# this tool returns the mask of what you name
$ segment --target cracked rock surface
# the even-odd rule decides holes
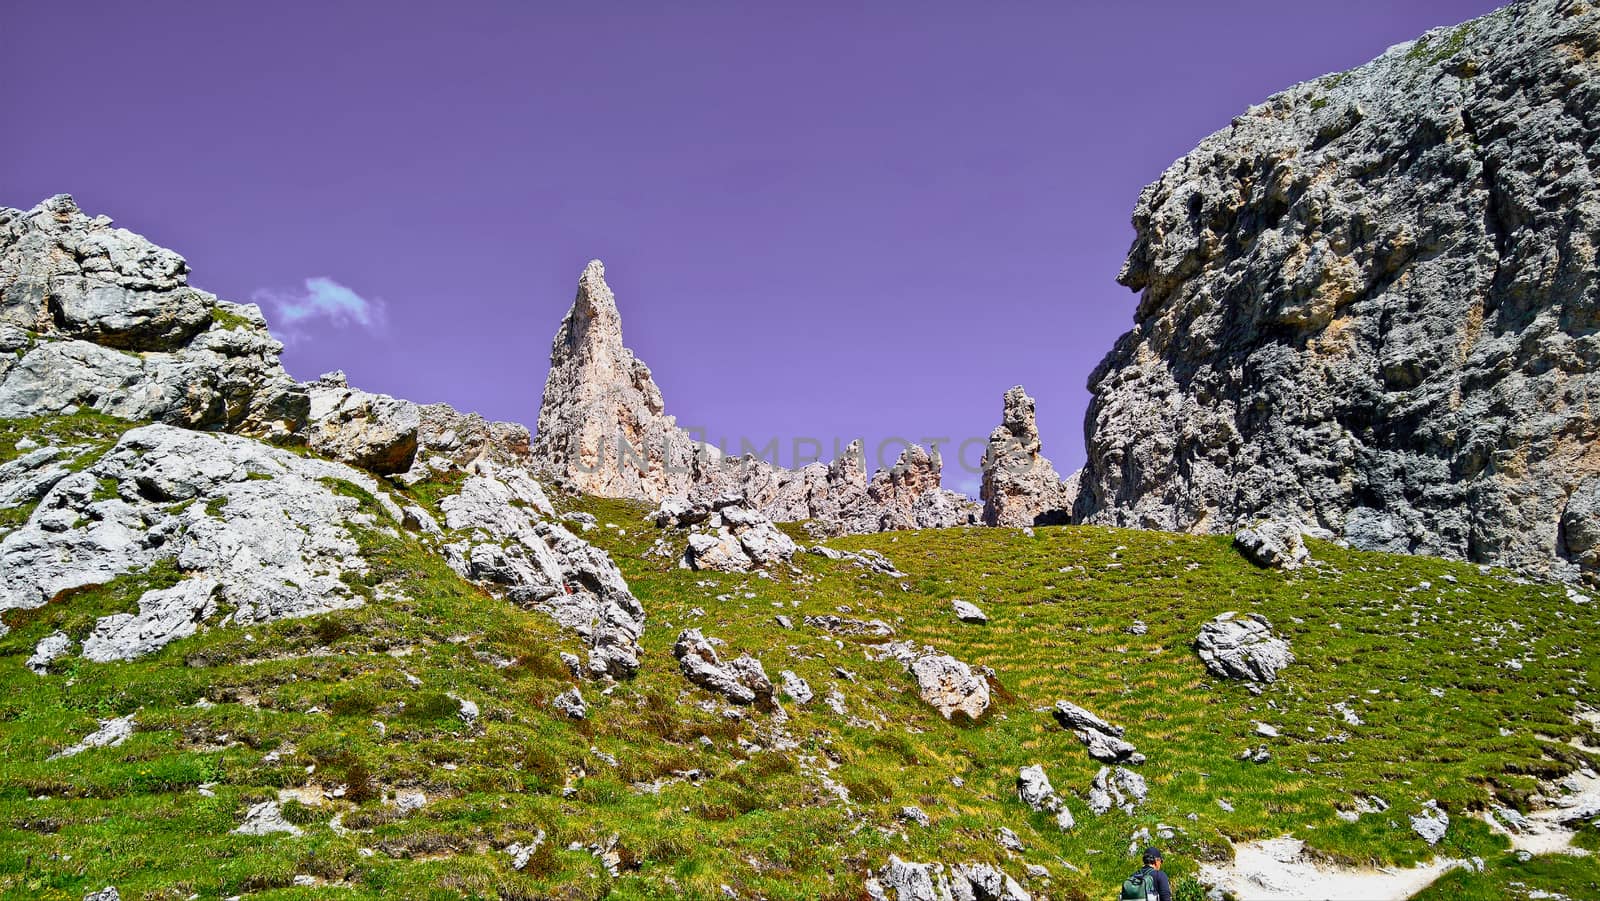
[[[1089,523],[1224,534],[1274,515],[1326,530],[1360,548],[1471,559],[1560,576],[1600,570],[1600,424],[1591,401],[1600,381],[1600,73],[1600,6],[1556,0],[1530,0],[1391,48],[1366,66],[1294,86],[1247,110],[1178,161],[1143,192],[1132,216],[1137,235],[1118,280],[1140,294],[1134,324],[1091,375],[1085,468],[1075,518]]]

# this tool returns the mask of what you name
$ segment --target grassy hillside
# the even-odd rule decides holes
[[[1103,898],[1129,870],[1132,833],[1170,827],[1169,869],[1184,878],[1235,841],[1291,833],[1340,861],[1405,864],[1437,854],[1486,859],[1484,874],[1453,873],[1427,897],[1517,898],[1534,889],[1600,897],[1600,869],[1592,857],[1516,860],[1472,813],[1492,799],[1518,805],[1538,782],[1594,762],[1572,742],[1600,743],[1572,714],[1600,677],[1595,604],[1576,604],[1561,586],[1523,584],[1473,566],[1312,546],[1319,565],[1290,575],[1253,569],[1223,540],[1095,528],[971,529],[849,537],[828,542],[839,549],[879,549],[907,575],[899,580],[807,554],[768,577],[691,573],[646,552],[661,534],[629,503],[567,498],[557,504],[594,514],[602,524],[584,536],[612,553],[649,614],[643,672],[609,692],[582,682],[590,718],[574,722],[549,707],[574,682],[557,656],[580,645],[541,614],[521,610],[459,579],[414,535],[360,535],[373,569],[359,587],[370,600],[362,609],[264,626],[212,628],[134,663],[100,664],[64,657],[42,678],[23,666],[38,640],[58,628],[80,639],[100,614],[133,609],[140,591],[179,577],[163,567],[3,616],[11,631],[0,640],[0,898],[71,899],[113,883],[125,898],[687,898],[860,899],[864,875],[894,853],[908,860],[993,861],[1021,880],[1026,863],[1047,867],[1051,878],[1025,880],[1037,898]],[[803,615],[845,611],[995,671],[996,707],[981,723],[948,724],[922,702],[899,664],[866,660],[862,640],[832,637],[802,624]],[[786,702],[787,724],[760,710],[730,708],[683,680],[669,652],[675,635],[691,625],[761,659],[770,675],[792,668],[818,693],[809,706]],[[1133,814],[1090,815],[1082,796],[1099,766],[1043,709],[1066,698],[1122,725],[1148,759],[1149,801]],[[1260,695],[1209,676],[1188,644],[1203,621],[1225,610],[1262,612],[1291,640],[1299,662]],[[1041,763],[1079,821],[1069,834],[1016,800],[1017,769]],[[302,836],[231,834],[253,802],[278,798]],[[137,732],[122,745],[49,761],[107,718],[134,713]],[[1453,816],[1447,839],[1432,850],[1410,831],[1406,817],[1434,798]],[[84,443],[111,441],[116,425],[79,420],[18,425],[0,437],[0,463],[23,428],[80,429]],[[1392,808],[1350,824],[1336,816],[1357,794],[1382,796]],[[977,602],[991,617],[986,627],[956,622],[950,599]],[[502,848],[547,836],[520,873]],[[994,839],[1001,826],[1016,831],[1027,850],[1008,854]],[[931,826],[904,823],[896,814],[908,804],[927,812]],[[449,488],[425,484],[407,493],[430,504]],[[423,807],[402,813],[394,797],[422,791]],[[1270,762],[1243,762],[1240,752],[1266,744]],[[822,703],[830,689],[844,696],[845,716]],[[459,700],[476,702],[480,717],[464,723]],[[1257,738],[1254,722],[1276,726],[1281,738]],[[1351,726],[1333,705],[1345,704],[1364,724]],[[1600,847],[1591,827],[1578,844]]]

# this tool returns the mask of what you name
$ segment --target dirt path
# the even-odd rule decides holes
[[[1369,868],[1339,867],[1313,861],[1303,854],[1304,842],[1290,837],[1235,845],[1235,861],[1230,865],[1204,865],[1201,869],[1201,881],[1230,891],[1242,901],[1404,901],[1425,888],[1446,872],[1466,862],[1441,858],[1413,868]]]

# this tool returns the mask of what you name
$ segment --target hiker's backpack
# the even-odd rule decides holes
[[[1153,877],[1153,872],[1150,868],[1145,867],[1128,877],[1122,885],[1120,897],[1123,901],[1146,901],[1156,897],[1155,881]]]

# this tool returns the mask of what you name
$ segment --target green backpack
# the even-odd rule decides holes
[[[1146,901],[1156,896],[1155,883],[1151,868],[1145,867],[1128,877],[1122,885],[1120,897],[1123,901]]]

